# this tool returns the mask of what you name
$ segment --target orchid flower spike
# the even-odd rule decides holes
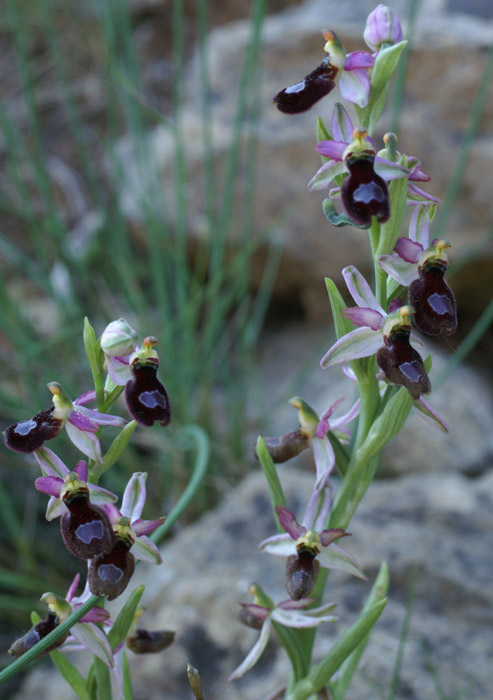
[[[4,433],[6,446],[12,450],[23,453],[32,453],[41,448],[45,442],[57,437],[64,426],[70,439],[77,448],[96,463],[102,463],[101,447],[97,434],[101,427],[108,426],[123,427],[127,423],[123,418],[116,416],[102,413],[84,406],[96,398],[96,391],[91,391],[79,397],[72,402],[63,388],[58,382],[50,382],[48,387],[53,396],[53,407],[38,413],[31,418],[9,426]]]
[[[315,601],[311,598],[295,601],[290,599],[275,605],[270,597],[266,595],[258,585],[252,584],[249,589],[255,601],[251,604],[243,604],[243,614],[240,619],[248,625],[260,629],[260,636],[244,660],[229,677],[229,681],[236,680],[240,678],[257,663],[269,640],[272,624],[276,622],[284,626],[299,629],[316,627],[324,622],[330,622],[336,619],[333,615],[329,614],[335,607],[335,603],[329,603],[309,610],[305,609]]]

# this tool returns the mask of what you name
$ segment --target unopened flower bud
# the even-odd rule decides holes
[[[187,672],[189,683],[193,693],[196,700],[204,700],[203,697],[202,683],[198,671],[194,667],[187,663]]]
[[[128,355],[132,353],[137,345],[138,338],[135,330],[127,323],[125,319],[121,318],[107,325],[101,337],[101,347],[106,354],[116,357],[120,357]]]
[[[61,498],[68,511],[62,514],[60,525],[61,533],[66,548],[75,556],[83,560],[87,560],[110,551],[115,544],[115,536],[109,520],[105,512],[97,506],[90,503],[88,489],[86,484],[75,479],[69,479],[70,474],[66,476],[66,484],[61,491]]]
[[[15,640],[8,651],[8,653],[16,658],[18,658],[28,651],[33,647],[59,625],[59,619],[57,615],[50,611],[45,619],[37,623],[24,635],[20,639]],[[44,654],[62,645],[69,633],[67,633],[56,640],[54,644],[47,649]]]
[[[314,587],[320,568],[320,563],[311,552],[299,552],[298,554],[289,556],[286,563],[286,586],[289,596],[294,600],[298,600],[309,595]]]
[[[176,634],[174,631],[164,630],[149,631],[145,629],[138,628],[134,633],[126,637],[126,645],[134,654],[140,654],[157,653],[170,646],[173,642]]]
[[[373,51],[379,51],[382,43],[396,44],[402,40],[402,31],[400,23],[395,12],[388,6],[381,4],[371,12],[367,19],[366,25],[363,36],[366,43]]]

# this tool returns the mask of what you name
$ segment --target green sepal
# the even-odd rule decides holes
[[[357,451],[355,456],[358,464],[365,464],[374,456],[381,451],[390,440],[400,431],[404,424],[413,405],[413,400],[406,387],[401,387],[390,399],[383,410],[373,423],[363,443]]]
[[[375,100],[371,100],[371,108],[368,126],[368,132],[370,136],[372,136],[385,107],[387,98],[388,89],[387,85],[378,95]]]
[[[334,700],[344,700],[348,688],[359,663],[361,657],[369,640],[369,633],[367,633],[352,652],[343,663],[341,667],[338,679],[331,686],[331,693]],[[362,614],[366,613],[372,608],[374,604],[386,597],[388,591],[389,581],[389,571],[387,563],[384,560],[381,564],[378,574],[368,597],[362,610]]]
[[[124,390],[125,386],[116,385],[112,382],[110,383],[113,385],[109,391],[106,390],[106,382],[105,385],[105,393],[104,408],[104,412],[108,412]]]
[[[107,470],[117,462],[125,450],[132,435],[137,425],[137,421],[133,420],[126,424],[122,429],[116,438],[112,442],[104,456],[102,464],[95,466],[92,471],[93,478],[98,478]]]
[[[69,661],[66,655],[56,650],[54,650],[48,654],[62,677],[63,677],[73,690],[80,700],[91,700],[91,696],[86,687],[86,681],[75,666]]]
[[[112,648],[113,649],[121,643],[126,637],[131,626],[139,603],[145,589],[145,585],[140,585],[131,594],[123,607],[119,613],[112,627],[107,635],[109,641]]]
[[[331,307],[336,335],[338,339],[350,332],[353,328],[352,322],[342,316],[342,312],[347,306],[335,283],[329,278],[325,278],[325,281]]]
[[[327,220],[335,227],[343,227],[348,225],[362,229],[368,229],[370,225],[360,225],[356,223],[344,212],[338,213],[332,201],[328,198],[323,200],[322,205],[323,212]]]
[[[385,607],[388,599],[384,598],[373,605],[366,613],[362,613],[356,622],[340,637],[326,657],[312,667],[306,677],[297,683],[293,690],[287,695],[287,700],[307,700],[325,687],[335,673],[354,650],[369,633]]]
[[[275,465],[268,451],[265,441],[262,436],[259,435],[256,446],[256,452],[268,483],[271,502],[277,527],[279,533],[283,533],[284,529],[280,523],[277,515],[274,510],[276,505],[286,507],[286,502],[283,490],[277,472]]]

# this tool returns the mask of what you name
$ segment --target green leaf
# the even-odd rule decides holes
[[[256,448],[257,455],[267,480],[273,509],[278,505],[286,507],[286,503],[284,494],[277,472],[275,465],[269,453],[264,439],[260,436],[258,437]],[[277,514],[273,513],[277,524],[278,532],[282,533],[284,530],[279,521]]]
[[[91,700],[90,695],[86,688],[86,682],[78,670],[68,659],[66,655],[54,649],[49,655],[60,674],[67,682],[81,700]]]
[[[346,659],[341,667],[339,676],[332,686],[331,690],[334,700],[343,700],[369,639],[369,632],[360,642],[353,651]],[[374,604],[386,597],[389,583],[389,570],[386,562],[382,562],[376,579],[362,611],[362,615],[366,613],[372,608]]]
[[[133,692],[132,688],[131,677],[127,654],[124,649],[123,656],[123,686],[124,696],[125,700],[133,700]]]
[[[332,201],[328,198],[325,198],[322,203],[323,212],[327,220],[335,227],[342,227],[350,225],[356,228],[364,229],[368,229],[370,225],[360,225],[356,223],[344,212],[338,213]]]
[[[145,586],[141,585],[134,590],[119,613],[112,627],[107,636],[113,649],[124,640],[127,635],[134,618],[135,613],[145,588]]]
[[[108,667],[104,664],[102,660],[97,657],[94,657],[94,664],[97,686],[97,696],[98,700],[108,700],[112,697],[111,690],[111,682]]]
[[[359,464],[365,464],[375,455],[380,452],[387,443],[400,431],[404,424],[413,405],[413,400],[406,387],[401,387],[388,402],[382,412],[377,418],[372,425],[365,440],[356,453],[356,459]]]
[[[132,420],[124,427],[113,441],[104,456],[102,464],[95,466],[92,471],[93,478],[99,478],[103,473],[117,462],[126,448],[131,437],[137,425],[136,421]]]
[[[307,700],[324,688],[338,669],[370,631],[384,609],[387,600],[385,597],[370,608],[367,612],[361,615],[358,619],[339,639],[326,657],[312,667],[307,676],[296,684],[295,688],[287,695],[287,700]]]
[[[102,373],[104,358],[104,354],[101,349],[99,341],[97,340],[95,332],[87,317],[85,317],[84,321],[83,340],[86,353],[93,376],[96,375],[100,376]]]
[[[400,233],[405,214],[408,189],[408,177],[396,179],[389,184],[389,191],[390,207],[392,214],[387,222],[381,224],[376,256],[392,253]],[[407,165],[407,161],[401,164]]]
[[[342,312],[347,306],[335,283],[329,278],[325,278],[326,287],[330,301],[336,335],[338,339],[350,332],[353,328],[352,323],[349,319],[345,319],[342,315]]]

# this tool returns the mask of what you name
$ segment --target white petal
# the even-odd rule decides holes
[[[162,563],[162,558],[158,548],[152,540],[146,536],[142,536],[137,538],[130,551],[138,559],[153,564],[158,565]]]
[[[367,281],[355,266],[351,265],[343,269],[342,273],[349,291],[357,305],[362,308],[369,308],[378,312],[383,316],[387,315],[378,302]]]
[[[323,548],[321,553],[317,557],[322,567],[330,569],[336,569],[350,573],[366,581],[366,578],[359,567],[356,559],[345,550],[338,546],[333,544]]]
[[[360,327],[341,337],[329,350],[322,359],[320,363],[323,369],[332,366],[336,364],[372,355],[383,345],[382,330],[372,330],[367,327]]]
[[[80,642],[90,651],[99,658],[110,668],[114,666],[114,660],[112,650],[109,642],[104,632],[93,623],[78,623],[70,630],[74,637]]]
[[[326,614],[321,614],[317,616],[311,616],[307,615],[308,611],[304,612],[293,610],[285,610],[278,608],[272,612],[272,619],[287,627],[300,628],[310,628],[318,626],[323,622],[335,621],[336,617]]]
[[[68,421],[65,424],[66,430],[70,439],[78,449],[91,459],[98,463],[102,463],[101,447],[100,446],[99,440],[95,434],[84,431],[81,430]]]
[[[269,538],[260,543],[259,548],[263,551],[275,556],[287,557],[293,554],[296,554],[296,542],[287,534],[282,533]]]
[[[269,615],[266,619],[261,629],[259,638],[244,660],[233,672],[228,679],[230,681],[241,678],[258,660],[262,654],[267,644],[270,635],[271,619]]]
[[[408,262],[397,255],[392,254],[379,256],[378,261],[379,266],[397,282],[407,287],[416,279],[419,277],[418,268],[417,264]]]
[[[313,449],[314,459],[316,467],[316,479],[315,488],[318,489],[325,485],[335,465],[335,455],[331,443],[327,437],[321,438],[312,437],[311,444]]]
[[[140,518],[145,503],[146,495],[146,483],[147,473],[139,472],[135,472],[128,482],[123,495],[122,502],[121,513],[133,522]]]

